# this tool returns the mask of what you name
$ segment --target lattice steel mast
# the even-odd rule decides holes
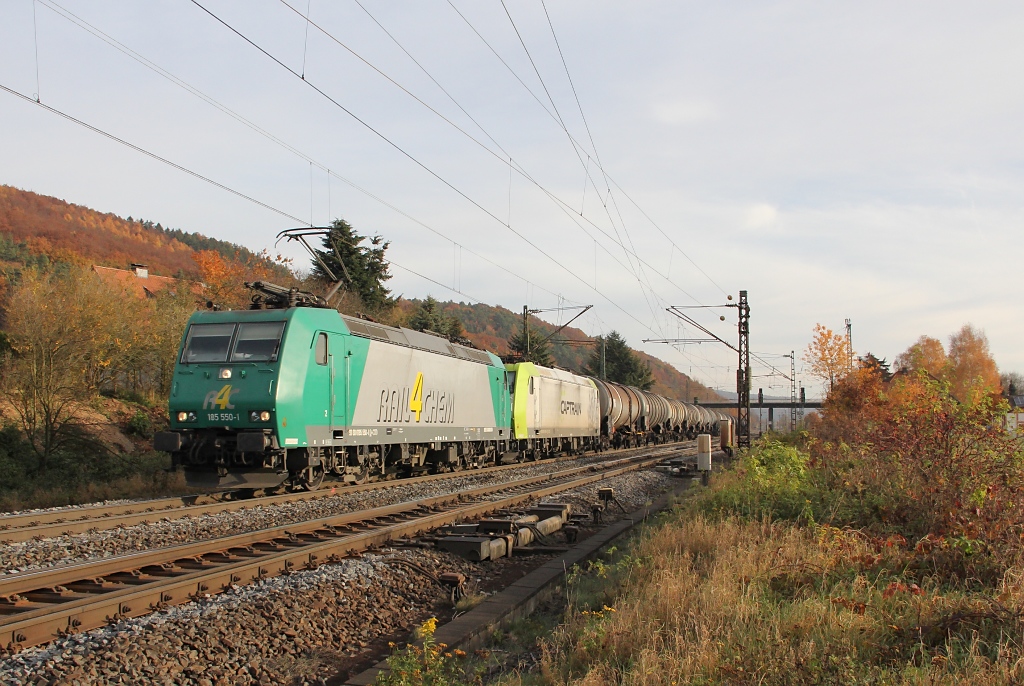
[[[737,444],[739,448],[749,448],[751,443],[750,434],[750,397],[751,379],[750,356],[749,327],[749,307],[746,290],[739,290],[738,310],[739,314],[738,332],[739,344],[738,350],[739,362],[737,373]]]

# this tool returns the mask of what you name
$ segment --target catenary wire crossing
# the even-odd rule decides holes
[[[641,320],[566,266],[523,234],[511,226],[453,184],[445,179],[421,161],[324,91],[309,81],[301,78],[300,74],[197,1],[191,0],[192,3],[281,67],[314,90],[418,166],[479,209],[492,219],[507,229],[543,255],[561,269],[641,326],[656,333],[652,327]]]
[[[63,8],[59,8],[65,12],[57,12],[66,18],[70,20],[102,38],[124,52],[130,56],[160,73],[163,71],[144,58],[126,48],[101,32],[90,26],[85,22],[76,17],[69,12]],[[180,80],[173,77],[165,72],[161,74],[174,81],[183,87],[191,91],[200,97],[221,109],[240,121],[242,121],[248,125],[259,130],[261,134],[266,136],[281,145],[291,150],[295,153],[308,159],[311,159],[301,153],[279,139],[276,139],[270,134],[264,130],[260,129],[240,116],[228,110],[218,103],[207,96],[200,93],[195,89],[180,81]],[[455,245],[457,249],[461,251],[464,247],[439,232],[431,227],[403,212],[401,210],[380,198],[376,196],[355,184],[349,180],[342,177],[331,170],[324,165],[317,163],[320,167],[328,172],[328,177],[333,176],[336,178],[338,178],[347,184],[357,189],[380,202],[399,212],[410,219],[418,224],[440,236],[445,239],[451,241]],[[530,282],[529,281],[503,267],[502,265],[497,264],[493,261],[471,250],[468,251],[472,253],[470,254],[475,254],[483,259],[488,262],[497,266],[507,273],[514,274],[518,278],[523,279],[529,286]],[[602,249],[610,255],[618,262],[618,258],[612,253],[602,244]],[[648,282],[648,287],[652,292],[655,297],[664,302],[657,294]],[[604,232],[606,236],[617,243],[621,247],[623,247],[620,241],[610,237],[606,232]],[[567,207],[567,204],[563,202],[557,198],[552,198],[557,202]],[[552,292],[540,286],[541,289],[550,294],[554,294]],[[459,292],[460,294],[467,295],[467,297],[473,297],[461,292],[461,291],[457,289],[453,292]],[[436,282],[443,287],[447,288],[447,284],[440,284],[440,282]],[[685,294],[689,296],[683,289],[679,289]],[[679,351],[686,357],[687,355],[681,351]],[[673,283],[673,285],[677,288],[679,286]],[[593,222],[587,221],[593,226]],[[54,11],[58,11],[58,10],[51,7]],[[315,161],[311,161],[311,164],[315,163]],[[300,16],[306,17],[300,13]],[[620,266],[625,266],[620,263],[619,261]],[[417,275],[422,277],[421,273]],[[82,26],[82,24],[86,24],[86,26]],[[397,266],[401,268],[401,264]],[[45,0],[41,0],[44,2],[45,4]],[[600,227],[596,227],[596,228],[600,229]],[[681,252],[680,250],[681,254],[686,254]],[[664,277],[666,275],[661,275]],[[74,20],[78,19],[78,21]],[[597,244],[595,241],[595,245]]]
[[[628,262],[634,259],[661,277],[670,285],[695,302],[700,302],[697,298],[670,279],[668,275],[663,273],[639,255],[632,243],[627,247],[620,237],[611,235],[603,228],[585,216],[576,212],[569,203],[552,192],[521,166],[475,119],[471,119],[498,148],[502,155],[490,148],[477,138],[406,88],[317,23],[310,20],[309,24],[395,86],[403,92],[490,155],[533,185],[561,208],[568,218],[590,238],[594,238],[579,222],[580,218],[621,249],[626,254]],[[450,188],[454,190],[508,229],[519,235],[506,220],[502,220],[446,180],[349,110],[286,64],[226,21],[202,5],[196,0],[191,1],[220,23],[296,77],[351,116],[357,121]],[[634,274],[635,278],[640,279],[634,267],[621,264],[616,254],[601,243],[602,250],[621,266]],[[297,9],[284,0],[279,1],[305,21],[306,17]],[[460,109],[465,110],[438,84],[446,94]],[[617,233],[613,220],[609,213],[609,219]],[[410,55],[411,59],[422,69],[421,65]],[[653,288],[648,281],[647,288],[653,292]],[[424,70],[432,81],[438,82]],[[653,307],[648,303],[649,307],[654,315]],[[675,245],[676,250],[684,252]],[[666,302],[663,298],[658,298],[662,302]],[[375,19],[367,12],[371,19]]]
[[[189,169],[171,161],[166,158],[160,156],[145,150],[131,143],[112,134],[107,133],[80,120],[78,120],[72,116],[62,112],[60,112],[51,107],[46,104],[45,108],[63,116],[68,119],[85,127],[97,132],[130,148],[134,149],[162,162],[187,173],[197,178],[198,178],[237,196],[251,202],[289,218],[298,223],[305,223],[305,220],[300,219],[289,213],[284,211],[279,208],[276,208],[253,197],[242,192],[220,183]],[[633,320],[645,328],[649,330],[654,331],[654,329],[650,326],[641,321],[630,313],[626,311],[602,292],[596,288],[592,286],[586,281],[582,279],[570,269],[559,263],[558,263],[556,259],[556,264],[564,269],[568,273],[575,278],[579,280],[586,286],[595,292],[604,299],[607,300],[621,311],[622,311]],[[451,288],[446,284],[434,280],[420,273],[406,267],[400,264],[396,263],[396,267],[408,271],[413,274],[419,277],[430,281],[444,288],[453,292],[458,293],[465,296],[477,301],[481,300],[472,296],[464,292],[459,288]],[[613,241],[619,246],[623,248],[623,251],[627,253],[626,257],[629,259],[631,255],[636,256],[635,250],[632,250],[623,245],[621,237],[618,239],[612,238],[606,231],[605,233],[602,228],[602,233],[608,238]],[[464,197],[478,207],[484,211],[491,215],[492,218],[506,226],[507,226],[507,222],[503,222],[500,218],[495,217],[492,213],[488,211],[484,208],[478,203],[468,196],[462,193],[459,193]],[[495,266],[497,266],[507,272],[516,276],[521,279],[522,277],[517,274],[506,269],[501,265],[497,264],[483,256],[471,250],[468,251],[472,254],[474,254]],[[429,229],[441,237],[452,242],[460,252],[465,247],[447,237],[428,226],[425,227]],[[355,186],[355,184],[351,184],[348,180],[335,173],[331,170],[324,167],[328,173],[328,177],[333,176],[344,182],[349,184]],[[648,280],[647,289],[651,290],[651,296],[664,303],[664,301],[657,293]],[[568,72],[568,68],[565,62],[565,56],[561,52],[561,46],[558,46],[560,56],[562,60],[563,64],[562,66],[566,69],[566,75],[569,79],[571,84],[571,77]],[[557,45],[557,36],[555,36],[553,26],[552,27],[550,16],[547,12],[547,8],[545,6],[545,13],[548,19],[549,27],[552,31],[552,35]],[[594,146],[596,165],[597,169],[604,173],[603,165],[600,164],[600,161],[596,154],[596,145]],[[567,209],[571,210],[567,203],[557,198],[552,198],[557,202],[564,206]],[[580,107],[581,115],[583,114],[582,109],[580,105],[578,95],[575,94],[575,86],[573,86],[574,97],[576,97],[577,102],[577,106]],[[527,240],[527,242],[533,247],[543,253],[547,255],[543,249]],[[3,89],[24,98],[22,94],[18,93],[12,89],[5,87]],[[423,225],[423,223],[416,220],[409,215],[406,214],[404,215],[416,222],[420,225]],[[593,137],[590,133],[589,128],[589,124],[587,124],[588,135],[591,140],[592,145],[593,143]],[[688,259],[692,262],[688,255],[683,251],[679,250],[680,254]],[[266,131],[262,133],[269,138],[273,138],[273,135]],[[619,191],[622,192],[625,197],[629,196],[616,184],[615,184]],[[277,139],[277,143],[282,145],[287,146],[287,143],[285,143],[279,139]],[[284,64],[275,58],[271,58],[280,64],[283,67],[287,68]],[[596,225],[588,219],[585,220],[592,225],[599,229],[601,228]],[[601,245],[602,249],[612,254],[605,245]],[[666,280],[670,282],[673,286],[679,288],[676,284],[672,283],[671,280],[666,277]],[[633,271],[635,276],[638,270],[634,268],[627,271]],[[524,279],[528,285],[534,285],[536,288],[536,284],[533,284],[527,280]],[[554,106],[553,100],[550,96],[550,91],[548,91],[548,95],[552,102],[552,106]],[[383,203],[388,204],[382,199],[378,198],[374,198]],[[540,286],[540,289],[550,293],[552,292],[546,289]],[[47,5],[45,0],[40,0],[41,4]],[[295,74],[297,77],[302,78],[303,74]],[[219,105],[214,101],[210,103],[215,106]],[[458,189],[456,189],[450,184],[446,184],[448,185],[458,192]],[[390,206],[397,211],[402,211],[397,208],[393,206]],[[645,270],[641,267],[638,269],[641,273]],[[656,273],[661,273],[655,269],[651,269]],[[656,321],[651,323],[655,325],[659,325]],[[644,287],[641,283],[641,290],[644,291]],[[618,265],[625,267],[620,261]],[[360,121],[365,127],[366,122]],[[612,224],[613,228],[615,225],[614,220]],[[308,14],[304,15],[308,20]],[[380,135],[375,129],[373,133],[378,133]],[[297,154],[301,154],[301,152],[296,151]],[[533,64],[536,70],[536,63]],[[611,200],[614,202],[614,195]],[[664,277],[667,276],[664,274],[660,274]],[[635,203],[630,197],[630,201]],[[334,103],[340,107],[337,102]],[[493,141],[493,137],[490,137],[488,133],[488,135]],[[595,245],[599,243],[596,240]],[[325,97],[331,98],[327,96],[324,93]],[[589,153],[587,153],[588,159],[589,157]],[[611,183],[615,183],[613,179]],[[637,205],[638,209],[642,209]],[[187,88],[187,85],[182,86]],[[513,230],[513,233],[518,233]],[[606,177],[606,184],[608,179]],[[660,232],[662,230],[658,227]],[[198,5],[200,3],[194,3]],[[289,70],[293,72],[295,70]],[[343,106],[342,109],[346,109]],[[425,165],[420,164],[425,167],[426,169]],[[364,191],[366,189],[360,189]],[[649,215],[647,218],[650,219]],[[550,254],[548,257],[551,258]],[[270,56],[268,52],[268,56]],[[42,106],[40,102],[39,104]],[[525,50],[525,43],[524,48]],[[440,180],[444,181],[443,179]],[[596,189],[596,182],[595,187]],[[646,291],[645,296],[646,298]],[[507,6],[506,9],[507,12]],[[539,78],[539,72],[538,75]]]

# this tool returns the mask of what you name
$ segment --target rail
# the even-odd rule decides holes
[[[421,483],[475,473],[482,470],[464,470],[456,472],[446,472],[396,480],[382,481],[364,484],[344,484],[309,492],[300,492],[244,499],[216,500],[215,495],[223,496],[231,492],[207,495],[196,495],[60,510],[0,516],[0,543],[15,543],[63,535],[74,535],[96,530],[106,530],[163,520],[172,520],[192,516],[240,511],[260,506],[320,499],[333,496],[339,493],[355,493]],[[589,456],[572,455],[533,462],[487,467],[485,471],[492,472],[516,469],[531,464],[552,464],[581,459]],[[629,454],[646,449],[633,448],[607,452],[603,454]],[[667,445],[684,445],[691,442],[684,441]]]
[[[12,652],[61,637],[227,590],[236,586],[303,569],[310,569],[400,538],[414,536],[438,527],[609,478],[643,467],[685,448],[674,447],[616,460],[420,500],[164,549],[10,575],[0,579],[0,643]],[[508,491],[502,499],[488,497]]]

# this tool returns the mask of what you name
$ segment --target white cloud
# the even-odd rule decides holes
[[[696,100],[679,100],[655,104],[653,108],[654,117],[660,122],[677,126],[682,126],[699,123],[717,118],[717,109],[713,102],[706,100],[698,99]]]
[[[746,214],[745,227],[752,229],[764,228],[775,224],[778,218],[778,211],[774,206],[767,204],[757,204],[750,208]]]

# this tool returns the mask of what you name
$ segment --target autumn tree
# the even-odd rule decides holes
[[[144,328],[145,340],[136,359],[136,366],[131,370],[141,389],[156,396],[164,398],[170,394],[174,367],[182,337],[189,317],[196,309],[195,297],[188,281],[176,290],[166,289],[139,303],[145,306],[144,318],[140,322]]]
[[[251,292],[245,286],[246,282],[271,280],[280,285],[288,287],[299,284],[294,275],[286,276],[282,271],[290,273],[288,266],[289,260],[280,256],[273,257],[265,250],[255,254],[244,255],[237,250],[233,259],[227,259],[217,250],[200,250],[193,254],[203,288],[203,296],[206,300],[226,309],[246,309],[251,301]]]
[[[804,353],[803,359],[809,366],[809,373],[827,383],[829,393],[833,389],[837,381],[842,378],[851,371],[853,362],[846,338],[819,323],[815,325],[814,336]]]
[[[92,309],[102,305],[104,286],[95,274],[72,268],[60,274],[45,274],[34,271],[23,272],[19,283],[12,288],[7,304],[5,322],[11,349],[11,358],[6,370],[3,389],[38,460],[39,469],[45,470],[52,456],[78,438],[79,404],[88,397],[96,380],[97,368],[113,366],[111,336]]]
[[[316,252],[336,278],[342,281],[344,288],[357,295],[362,304],[373,313],[385,312],[393,308],[396,302],[384,282],[392,279],[385,253],[391,244],[378,235],[369,238],[360,234],[344,219],[337,219],[332,223],[328,235],[323,238],[323,249]],[[323,281],[330,281],[329,276],[319,261],[314,261],[312,272],[314,277]],[[368,245],[362,244],[368,240]]]
[[[951,395],[962,402],[975,403],[982,395],[1000,392],[1002,386],[996,364],[990,353],[987,338],[983,332],[966,323],[961,329],[950,336],[948,356],[940,340],[923,335],[894,361],[897,370],[904,372],[924,372],[934,378],[949,382]]]
[[[952,395],[962,402],[976,403],[981,396],[1000,393],[1001,389],[998,369],[991,355],[987,338],[982,330],[976,329],[971,324],[965,324],[960,330],[950,336],[949,347],[949,379]]]
[[[873,364],[869,361],[858,365],[855,369],[837,379],[822,405],[819,424],[816,428],[815,435],[819,438],[838,442],[853,443],[865,440],[866,433],[878,416],[880,399],[889,380],[886,376],[886,371],[882,364]]]
[[[944,347],[940,341],[928,336],[923,335],[905,351],[894,359],[894,366],[897,371],[904,372],[910,372],[923,371],[938,379],[944,375],[948,361]]]

